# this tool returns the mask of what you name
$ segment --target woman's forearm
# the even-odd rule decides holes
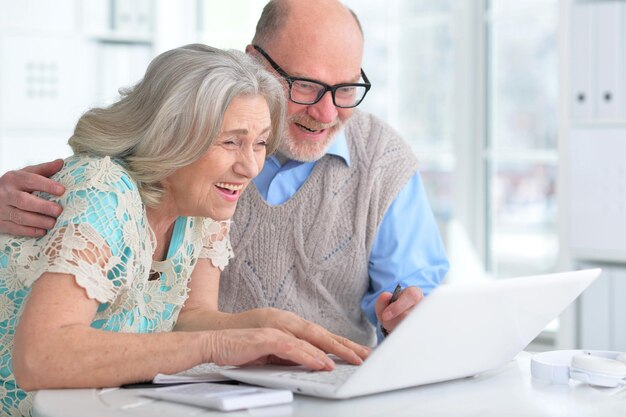
[[[212,333],[177,333],[137,334],[112,332],[95,329],[90,326],[99,303],[87,297],[83,288],[78,285],[72,275],[46,272],[34,283],[19,321],[14,338],[13,359],[14,374],[20,388],[28,390],[50,388],[115,386],[126,383],[149,380],[158,372],[175,372],[183,370],[210,359],[207,355],[212,347]]]
[[[187,332],[144,334],[132,334],[103,331],[80,325],[74,325],[46,331],[36,337],[37,343],[31,343],[34,339],[26,334],[23,339],[16,338],[13,355],[14,373],[19,386],[26,391],[50,388],[74,388],[118,386],[122,384],[151,380],[158,373],[175,373],[212,359],[205,353],[210,352],[210,332]]]
[[[263,313],[263,309],[250,310],[242,313],[227,313],[208,308],[198,308],[194,309],[183,310],[179,315],[174,330],[178,332],[181,331],[195,331],[251,328],[263,327],[262,322],[260,317]]]

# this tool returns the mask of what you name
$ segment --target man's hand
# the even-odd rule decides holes
[[[379,322],[390,334],[395,328],[412,310],[423,298],[423,293],[420,288],[412,286],[403,290],[396,301],[390,304],[392,293],[383,291],[376,301],[375,306],[376,314]]]
[[[37,197],[31,194],[35,190],[59,196],[65,192],[65,188],[60,184],[48,178],[60,170],[63,166],[63,160],[59,159],[54,161],[27,167],[17,171],[9,171],[0,177],[0,233],[4,233],[22,236],[35,237],[42,236],[55,225],[56,219],[62,211],[61,206],[57,204]]]

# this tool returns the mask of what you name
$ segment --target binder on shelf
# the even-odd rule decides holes
[[[593,82],[592,84],[593,74],[592,52],[593,50],[592,22],[593,4],[576,4],[572,9],[572,14],[570,36],[570,48],[571,54],[570,61],[571,75],[570,80],[571,84],[570,105],[572,119],[578,121],[585,121],[591,119],[593,114],[593,100],[592,96]]]
[[[593,4],[594,11],[593,15],[595,32],[595,59],[591,62],[595,62],[595,79],[594,98],[596,114],[596,118],[600,120],[615,120],[623,116],[624,94],[624,81],[625,76],[623,62],[624,57],[623,46],[623,16],[623,2],[599,2]]]
[[[626,117],[626,80],[626,57],[624,31],[626,14],[623,2],[605,2],[574,3],[571,11],[570,46],[570,75],[571,89],[569,101],[571,117],[574,122],[619,121]]]
[[[151,33],[152,13],[152,0],[113,0],[111,4],[111,29],[114,33],[138,35],[148,35]]]

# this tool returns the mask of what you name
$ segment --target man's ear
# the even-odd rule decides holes
[[[245,52],[249,54],[253,53],[255,51],[253,46],[252,44],[248,44],[245,49]]]

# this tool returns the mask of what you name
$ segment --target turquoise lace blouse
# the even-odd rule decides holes
[[[16,387],[11,360],[14,333],[32,284],[45,272],[65,273],[73,275],[88,297],[99,301],[99,308],[90,326],[109,331],[143,333],[171,331],[187,296],[189,278],[198,259],[207,258],[217,267],[223,269],[233,255],[228,236],[229,223],[203,218],[181,217],[177,219],[165,261],[158,262],[151,260],[156,243],[135,183],[123,167],[108,157],[101,158],[81,156],[75,156],[66,160],[64,167],[54,178],[66,186],[66,193],[61,197],[43,196],[62,205],[64,209],[54,228],[41,238],[21,238],[0,234],[0,369],[0,410],[2,415],[31,415],[32,396]],[[158,273],[158,280],[148,280],[151,273]]]

